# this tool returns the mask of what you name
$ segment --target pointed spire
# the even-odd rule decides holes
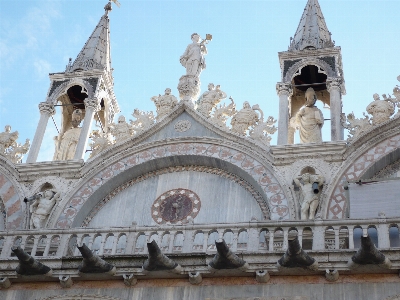
[[[318,1],[319,0],[308,0],[299,24],[295,34],[293,38],[291,38],[291,42],[288,51],[303,50],[307,48],[314,49],[319,49],[323,48],[334,47],[334,43],[331,39],[331,34],[328,29]]]
[[[73,63],[67,66],[67,72],[72,72],[78,70],[83,70],[104,69],[110,72],[111,68],[110,42],[109,21],[108,14],[112,9],[110,1],[104,8],[105,12],[89,38]]]

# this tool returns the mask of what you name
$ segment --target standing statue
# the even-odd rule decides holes
[[[126,140],[132,137],[132,136],[134,132],[133,128],[127,123],[125,117],[122,115],[118,117],[118,121],[117,123],[113,123],[110,125],[108,127],[112,136],[114,136],[116,144],[117,143]]]
[[[304,173],[299,177],[294,179],[295,185],[301,189],[302,200],[300,198],[301,212],[301,220],[314,219],[317,208],[319,204],[319,197],[321,193],[322,187],[324,180],[323,176],[319,175],[313,175],[308,173]]]
[[[299,129],[300,133],[300,139],[301,143],[322,143],[322,138],[321,129],[324,123],[324,119],[321,110],[316,107],[315,104],[317,99],[315,92],[313,88],[308,88],[305,94],[306,99],[305,106],[297,113],[296,118],[296,129]]]
[[[257,106],[253,106],[253,109],[250,105],[249,102],[245,101],[243,105],[243,108],[239,111],[233,116],[231,121],[232,131],[237,133],[241,135],[245,135],[250,126],[255,126],[259,120],[259,115],[254,111],[259,109],[258,104]]]
[[[206,68],[205,58],[204,57],[207,53],[206,44],[213,39],[211,34],[207,34],[205,39],[203,41],[201,38],[196,32],[191,35],[192,43],[188,45],[185,51],[180,58],[180,62],[182,66],[186,68],[186,74],[182,76],[179,80],[178,89],[180,97],[182,101],[186,101],[188,105],[193,106],[193,102],[192,101],[198,97],[200,90],[200,75],[202,70]]]
[[[197,108],[197,109],[200,113],[206,117],[210,117],[211,112],[217,105],[221,100],[226,98],[227,97],[226,93],[220,90],[220,85],[217,85],[214,89],[214,85],[215,84],[211,83],[208,86],[208,91],[204,92],[200,97],[197,102],[198,107]]]
[[[44,228],[47,219],[56,203],[60,200],[60,193],[49,189],[42,192],[36,194],[32,197],[35,201],[33,203],[30,207],[31,216],[30,221],[30,229],[37,229]]]
[[[177,98],[173,95],[171,95],[171,89],[166,87],[164,95],[154,96],[151,99],[154,103],[156,107],[157,117],[156,116],[157,121],[158,121],[170,113],[174,108],[177,104],[178,102]]]
[[[206,68],[205,58],[204,57],[207,53],[207,49],[205,45],[208,40],[211,40],[211,35],[207,35],[205,40],[201,40],[201,37],[197,33],[193,33],[191,36],[192,43],[188,45],[184,53],[181,55],[180,60],[181,65],[186,68],[186,75],[189,75],[199,77],[202,70]]]
[[[10,125],[6,125],[5,127],[5,131],[0,133],[0,155],[5,155],[6,149],[13,145],[16,141],[18,139],[19,135],[18,131],[12,132],[11,131],[11,127]]]
[[[83,118],[83,113],[81,109],[75,109],[72,114],[72,127],[62,134],[54,138],[56,148],[53,160],[68,160],[73,159],[79,139],[81,130],[79,126]]]

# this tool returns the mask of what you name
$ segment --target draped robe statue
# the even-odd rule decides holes
[[[300,139],[301,143],[322,143],[322,137],[321,130],[324,123],[324,119],[321,110],[316,107],[315,104],[317,99],[313,88],[308,88],[305,94],[306,100],[305,106],[297,113],[296,118],[297,129],[299,129],[300,133]]]

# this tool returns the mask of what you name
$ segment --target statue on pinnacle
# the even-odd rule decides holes
[[[186,74],[181,77],[179,81],[178,88],[180,95],[181,101],[187,101],[193,105],[193,100],[197,98],[199,94],[200,90],[200,79],[199,77],[202,71],[202,70],[206,68],[205,58],[204,57],[207,53],[206,44],[212,40],[212,35],[208,34],[204,40],[196,33],[191,34],[192,43],[188,45],[184,53],[181,55],[180,60],[181,65],[186,68]]]

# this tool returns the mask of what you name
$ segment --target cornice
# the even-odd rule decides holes
[[[310,57],[317,57],[329,55],[341,55],[341,47],[337,46],[338,47],[326,48],[311,50],[304,49],[306,50],[287,51],[279,52],[278,53],[279,60],[293,59],[297,58],[298,59]]]
[[[70,72],[50,73],[49,76],[50,80],[55,80],[55,81],[59,80],[77,78],[81,78],[97,76],[101,76],[105,75],[106,71],[99,69],[97,70],[80,71],[76,71],[69,73]]]
[[[336,142],[324,142],[320,144],[316,144],[312,143],[308,144],[297,144],[289,145],[271,146],[271,152],[274,159],[273,164],[279,166],[291,164],[296,161],[300,159],[304,159],[321,158],[328,162],[343,162],[343,155],[346,150],[347,146],[346,141],[338,141]]]
[[[26,181],[33,181],[39,177],[50,176],[57,176],[65,178],[80,178],[81,174],[80,170],[84,164],[84,160],[67,160],[65,161],[53,161],[25,164],[27,163],[16,165],[16,168],[19,173],[21,180]]]

